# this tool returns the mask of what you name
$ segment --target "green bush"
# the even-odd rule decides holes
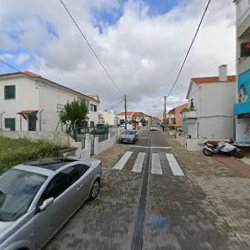
[[[33,160],[40,158],[49,157],[54,157],[59,156],[59,151],[66,148],[65,146],[61,146],[43,141],[38,141],[32,142],[26,139],[11,139],[0,137],[0,172],[1,172],[17,164],[24,163],[22,162]]]

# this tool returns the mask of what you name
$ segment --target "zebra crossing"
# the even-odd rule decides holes
[[[182,170],[173,154],[167,153],[166,152],[165,156],[173,176],[184,176],[184,172]],[[163,174],[161,161],[159,153],[152,153],[151,158],[151,174],[156,175],[161,175]],[[146,156],[146,152],[139,152],[132,168],[132,172],[137,173],[141,173],[142,171]],[[118,170],[122,170],[132,155],[134,151],[127,151],[120,159],[115,165],[112,169]]]

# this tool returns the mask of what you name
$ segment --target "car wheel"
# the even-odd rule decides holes
[[[100,191],[100,180],[99,179],[95,180],[95,181],[92,186],[91,191],[89,196],[89,200],[94,200],[98,195]]]

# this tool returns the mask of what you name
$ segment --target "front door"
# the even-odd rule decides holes
[[[28,131],[36,131],[36,119],[37,121],[36,115],[29,115],[28,118]]]

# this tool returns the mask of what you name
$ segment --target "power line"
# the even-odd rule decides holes
[[[114,108],[123,102],[124,102],[124,100],[123,98],[120,102],[112,106],[110,106],[110,109],[113,109]]]
[[[119,91],[121,95],[124,95],[121,90],[120,90],[115,82],[111,76],[107,69],[102,62],[86,37],[81,29],[73,16],[70,12],[66,5],[65,4],[62,0],[59,0],[60,2],[63,6],[65,10],[68,14],[77,28],[80,33],[82,37],[85,41],[90,49],[101,66],[106,74],[113,84],[115,88]]]
[[[203,13],[200,21],[193,38],[186,55],[181,66],[176,78],[172,87],[170,91],[167,96],[167,98],[168,98],[174,89],[177,83],[182,71],[187,59],[190,52],[194,43],[201,26],[202,23],[206,13],[211,2],[211,0],[208,0],[207,4]]]
[[[7,66],[13,69],[18,72],[23,72],[14,66],[8,63],[1,59],[0,58],[0,62],[1,62]]]

